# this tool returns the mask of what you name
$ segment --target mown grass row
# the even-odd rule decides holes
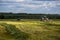
[[[0,25],[4,27],[5,27],[6,33],[7,34],[8,34],[14,37],[15,39],[16,40],[28,40],[28,36],[29,37],[27,33],[21,31],[17,28],[15,27],[17,26],[9,24],[3,23],[1,24]]]

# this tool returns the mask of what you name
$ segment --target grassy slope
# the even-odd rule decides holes
[[[0,21],[0,23],[5,23],[14,25],[20,30],[23,32],[25,32],[29,34],[29,39],[27,40],[60,40],[60,21],[55,21],[47,22],[35,21]],[[6,35],[4,32],[6,31],[1,31],[3,32],[0,31],[0,38],[2,40],[15,40],[13,39],[15,38],[10,35]],[[0,30],[2,30],[3,30],[5,29],[0,26]],[[3,29],[1,29],[1,28],[2,28]],[[8,36],[9,36],[9,37],[8,38]]]

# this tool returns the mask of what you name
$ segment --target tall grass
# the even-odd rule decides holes
[[[7,34],[8,34],[14,37],[15,39],[16,40],[28,40],[28,36],[29,37],[27,33],[23,32],[17,28],[14,26],[16,25],[14,25],[3,23],[4,24],[0,24],[0,25],[5,27],[6,33]]]
[[[12,22],[10,20],[7,25],[6,23],[8,22],[0,24],[1,26],[5,27],[6,33],[6,34],[10,35],[16,39],[14,40],[60,40],[60,21],[56,22],[58,21],[49,22],[37,21],[25,21],[19,22],[21,21],[16,22],[18,21],[14,22]],[[9,25],[9,23],[10,21],[11,23]],[[15,24],[14,25],[14,23],[15,23]]]

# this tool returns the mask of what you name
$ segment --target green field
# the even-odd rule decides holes
[[[57,20],[53,21],[55,20],[44,22],[45,21],[35,20],[27,20],[15,21],[11,21],[7,20],[3,21],[5,20],[1,21],[0,19],[0,40],[60,40],[60,20]]]

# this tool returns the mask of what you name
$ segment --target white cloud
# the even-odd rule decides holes
[[[17,2],[22,2],[26,0],[0,0],[2,1],[6,1]]]
[[[21,6],[23,6],[27,8],[28,8],[28,7],[33,9],[40,8],[47,8],[56,7],[56,5],[59,5],[55,3],[57,2],[40,2],[40,4],[38,3],[36,3],[40,5],[31,4],[27,3],[28,4],[21,4]]]
[[[15,11],[19,11],[32,10],[43,10],[41,9],[46,10],[51,10],[53,8],[57,8],[55,7],[60,6],[60,1],[38,1],[26,0],[3,0],[1,1],[5,1],[16,2],[14,3],[7,3],[9,2],[6,3],[8,5],[5,5],[6,4],[5,3],[2,3],[3,4],[6,6],[3,7],[10,9],[15,10],[13,11],[17,10]]]
[[[24,0],[15,0],[13,1],[20,2],[26,1]]]
[[[51,1],[51,2],[50,1],[39,1],[38,3],[37,1],[32,1],[32,0],[29,1],[29,0],[4,0],[4,1],[16,1],[16,2],[22,2],[22,3],[15,3],[15,4],[13,4],[14,6],[21,6],[26,8],[31,8],[31,9],[45,8],[48,9],[48,8],[56,7],[57,5],[60,5],[60,2],[57,1],[56,3],[55,1]],[[24,2],[24,1],[26,1]],[[12,5],[12,4],[11,5]]]

